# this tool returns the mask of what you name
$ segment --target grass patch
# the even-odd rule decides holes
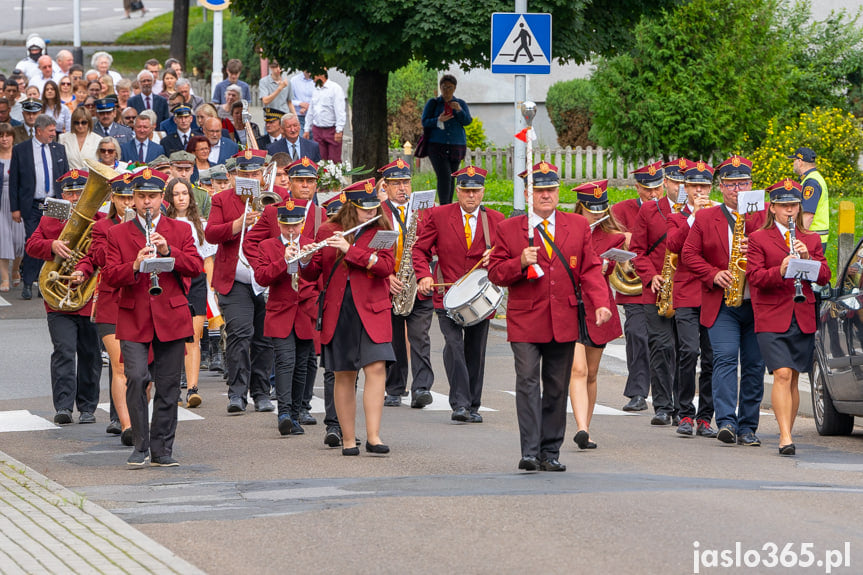
[[[110,51],[113,58],[112,68],[125,77],[134,77],[144,68],[144,64],[148,59],[154,58],[163,63],[169,56],[169,48],[152,48],[154,49],[142,50]]]
[[[123,34],[117,39],[115,43],[121,45],[155,45],[170,44],[171,31],[173,23],[173,12],[169,12],[158,16],[144,23],[137,28]],[[192,7],[189,13],[189,29],[203,21],[203,8],[199,7]],[[212,18],[211,13],[207,18]]]

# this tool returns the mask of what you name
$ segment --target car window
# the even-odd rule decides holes
[[[856,252],[849,262],[844,274],[844,278],[841,284],[842,288],[842,295],[848,295],[854,290],[863,290],[863,240],[858,244]]]

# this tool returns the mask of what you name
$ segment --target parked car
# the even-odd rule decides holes
[[[863,237],[856,246],[853,256],[841,271],[834,288],[822,290],[822,300],[819,312],[820,321],[815,340],[815,358],[810,376],[813,411],[817,430],[820,435],[850,435],[853,430],[855,416],[863,416]]]

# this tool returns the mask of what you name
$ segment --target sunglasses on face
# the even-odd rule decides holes
[[[76,125],[87,125],[90,123],[86,120],[80,120],[78,121],[74,121],[73,124]]]
[[[114,154],[116,150],[112,149],[103,149],[101,148],[97,150],[99,153],[108,154]]]
[[[62,82],[61,81],[60,86],[71,86],[71,83],[67,82]]]
[[[129,121],[133,121],[138,117],[136,116],[124,116],[124,120]]]

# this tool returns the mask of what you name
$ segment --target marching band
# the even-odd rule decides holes
[[[67,210],[44,216],[25,247],[30,257],[47,261],[40,277],[54,350],[50,359],[56,424],[70,424],[75,406],[81,423],[93,423],[98,395],[100,338],[110,360],[111,420],[108,430],[133,449],[128,466],[176,466],[172,453],[183,377],[188,408],[203,402],[198,386],[202,347],[213,367],[220,347],[217,315],[222,314],[229,415],[243,414],[250,399],[258,412],[276,411],[279,435],[301,435],[318,421],[308,412],[319,361],[324,371],[326,446],[341,447],[343,456],[359,456],[356,389],[359,371],[364,375],[365,452],[389,454],[382,433],[383,407],[401,405],[411,373],[411,407],[421,408],[432,402],[429,328],[435,314],[442,334],[452,422],[479,424],[489,324],[505,298],[507,333],[513,355],[521,456],[517,468],[527,471],[565,471],[559,459],[565,431],[567,394],[572,404],[579,450],[598,448],[590,433],[599,367],[605,345],[624,334],[627,353],[626,411],[644,411],[652,394],[652,425],[675,425],[678,435],[718,438],[722,443],[759,446],[758,427],[765,366],[774,376],[772,402],[780,429],[779,453],[795,455],[792,430],[799,403],[798,376],[812,365],[815,301],[810,281],[785,277],[794,259],[820,261],[819,285],[831,279],[819,236],[804,227],[801,185],[786,179],[769,188],[770,204],[762,211],[738,204],[738,193],[752,189],[750,160],[734,155],[715,168],[702,161],[653,162],[635,171],[636,197],[610,206],[606,180],[581,183],[572,212],[561,207],[559,168],[543,160],[522,173],[529,213],[509,218],[483,205],[486,171],[471,164],[455,172],[457,203],[432,207],[412,202],[410,165],[401,158],[381,168],[379,189],[372,178],[349,184],[324,203],[317,193],[318,166],[308,158],[272,157],[251,147],[236,154],[231,165],[203,171],[200,188],[187,180],[185,151],[171,155],[169,176],[149,166],[120,173],[95,163],[90,173],[75,169],[57,178]],[[716,173],[723,202],[708,199]],[[151,394],[154,402],[152,423],[146,415]],[[211,343],[200,344],[207,322]],[[106,201],[107,215],[92,208]]]

